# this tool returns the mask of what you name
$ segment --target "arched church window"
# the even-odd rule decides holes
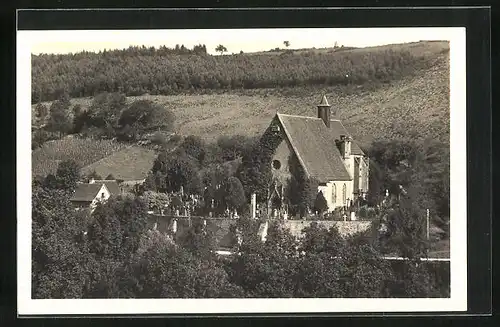
[[[347,199],[346,196],[347,195],[346,192],[346,185],[344,182],[342,192],[343,205],[345,206],[346,204]]]
[[[336,200],[336,184],[333,184],[332,191],[332,202],[335,206]]]
[[[278,170],[279,169],[281,168],[281,162],[278,160],[273,160],[272,165],[273,168]]]

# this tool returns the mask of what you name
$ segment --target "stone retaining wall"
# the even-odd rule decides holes
[[[346,236],[365,231],[371,226],[371,221],[318,221],[296,220],[289,220],[285,222],[285,226],[290,230],[291,234],[297,237],[302,237],[302,230],[310,225],[311,223],[315,222],[327,229],[329,229],[334,226],[338,227],[339,232],[342,236]]]

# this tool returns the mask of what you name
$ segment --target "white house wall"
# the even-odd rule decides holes
[[[318,187],[318,191],[321,191],[327,201],[328,211],[332,212],[335,208],[344,206],[348,204],[343,202],[343,185],[346,185],[346,201],[354,199],[353,185],[353,181],[331,181],[325,185],[321,185]],[[334,192],[334,184],[335,186],[335,195]]]
[[[369,178],[369,159],[361,156],[360,161],[360,171],[361,169],[359,176],[359,185],[360,189],[364,192],[368,192]]]
[[[103,184],[96,197],[92,202],[90,206],[93,210],[96,207],[97,203],[103,200],[106,201],[111,195],[106,186]],[[104,193],[104,197],[102,197],[102,193]]]
[[[368,192],[368,185],[369,167],[367,161],[369,160],[363,156],[358,156],[352,155],[342,160],[351,178],[354,178],[355,159],[359,159],[360,163],[359,168],[360,168],[359,177],[359,188],[364,192]],[[352,191],[357,191],[356,189]]]

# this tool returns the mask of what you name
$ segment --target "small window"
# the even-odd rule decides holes
[[[281,162],[278,160],[273,160],[272,165],[273,168],[278,170],[279,169],[281,168]]]
[[[104,198],[105,197],[105,193],[103,191],[101,194],[101,198]]]

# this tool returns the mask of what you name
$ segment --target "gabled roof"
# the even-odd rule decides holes
[[[92,202],[96,197],[103,186],[106,187],[103,183],[88,184],[86,183],[78,183],[75,192],[70,200],[76,202]]]
[[[120,188],[117,181],[115,180],[94,180],[94,183],[99,184],[105,184],[107,188],[111,195],[116,195],[120,194]]]
[[[330,133],[321,118],[288,115],[277,113],[277,116],[292,147],[307,175],[311,177],[315,178],[321,182],[334,181],[345,181],[352,180],[345,167],[335,142],[334,133]]]
[[[352,139],[352,137],[340,120],[336,119],[331,119],[330,122],[330,129],[329,127],[330,132],[334,138],[336,140],[340,140],[340,135],[351,136]],[[364,155],[364,153],[356,142],[352,141],[354,142],[351,142],[351,154],[356,155]]]

